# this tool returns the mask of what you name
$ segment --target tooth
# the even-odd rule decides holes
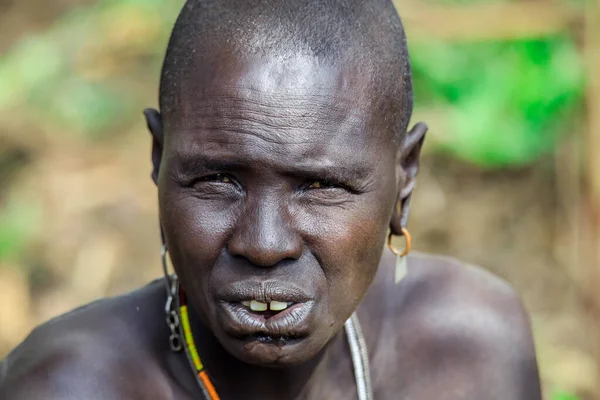
[[[265,303],[260,302],[255,300],[252,300],[250,303],[250,309],[253,311],[265,311],[268,309],[268,305]]]
[[[251,303],[251,301],[242,301],[242,303],[244,306],[249,308]]]
[[[288,303],[287,302],[271,301],[270,304],[270,310],[275,311],[280,311],[284,310],[288,307]]]

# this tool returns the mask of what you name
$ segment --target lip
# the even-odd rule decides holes
[[[299,287],[288,282],[282,283],[272,280],[266,281],[246,281],[231,283],[217,290],[216,297],[217,301],[232,303],[240,303],[243,301],[249,301],[254,300],[265,303],[269,303],[273,301],[297,303],[308,303],[313,301],[315,297]]]
[[[299,302],[269,317],[253,312],[239,302],[221,301],[218,303],[220,309],[219,318],[225,332],[234,337],[240,339],[246,339],[250,337],[266,336],[276,338],[300,339],[310,334],[313,316],[316,303],[313,301]]]

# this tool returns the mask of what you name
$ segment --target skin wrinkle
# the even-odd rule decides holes
[[[231,153],[225,152],[217,152],[211,155],[197,158],[182,158],[173,169],[171,175],[176,182],[187,187],[191,185],[203,176],[210,176],[217,172],[243,173],[244,176],[239,176],[235,186],[240,185],[239,189],[243,190],[245,175],[250,174],[257,174],[268,168],[277,169],[281,175],[291,178],[295,178],[295,182],[290,182],[288,186],[295,189],[295,193],[302,190],[301,186],[311,179],[324,178],[348,186],[349,194],[366,194],[374,189],[376,184],[376,171],[353,165],[344,166],[339,164],[332,168],[335,164],[333,160],[320,158],[304,160],[292,167],[288,163],[283,164],[274,161],[254,160],[251,156],[247,156],[242,152],[238,160],[222,163],[218,162],[218,155],[225,156]],[[261,150],[268,151],[280,157],[285,157],[287,152],[261,148]]]
[[[199,146],[204,147],[209,146],[209,143],[227,144],[229,146],[238,145],[241,147],[248,145],[247,140],[249,139],[239,139],[234,135],[228,134],[229,132],[222,129],[215,131],[215,134],[219,133],[222,135],[217,135],[218,139],[211,139],[210,142],[198,143],[196,146],[195,141],[190,145],[189,139],[187,139],[188,135],[193,137],[194,131],[180,132],[186,135],[186,139],[179,140],[182,146],[190,156],[186,156],[186,158],[192,158],[192,155],[199,151]],[[305,157],[305,151],[299,151],[296,146],[285,151],[286,147],[281,148],[277,146],[262,147],[272,152],[283,153],[287,153],[291,155],[297,154],[297,157],[301,159]],[[263,134],[257,135],[261,140],[265,140],[270,144],[279,144],[281,140],[285,140],[285,137],[281,137],[277,140],[270,140],[270,138],[265,138]],[[310,145],[315,142],[312,140],[307,140],[307,135],[302,135],[302,144],[307,146],[307,150],[311,151]],[[352,140],[343,146],[351,149],[354,145],[354,141],[358,140],[358,131],[357,134],[352,134]],[[335,136],[331,136],[327,141],[332,142],[345,133],[343,127]],[[327,137],[325,133],[319,132],[317,137],[321,138],[321,143],[323,143],[323,136]],[[287,138],[287,146],[299,143]],[[369,150],[373,146],[369,146],[363,149],[366,153],[373,150]],[[340,153],[343,149],[338,146],[337,152]],[[280,136],[276,131],[274,135]],[[314,134],[309,133],[309,135],[314,136]],[[250,135],[255,132],[249,132]],[[170,142],[166,143],[168,147]]]
[[[225,130],[247,134],[256,134],[253,129],[267,133],[275,129],[283,132],[273,138],[266,138],[264,134],[262,139],[277,143],[287,143],[284,135],[292,130],[303,128],[308,131],[318,129],[321,134],[311,142],[315,142],[331,134],[342,132],[350,126],[357,130],[356,135],[360,132],[365,113],[358,108],[353,109],[349,114],[346,110],[334,110],[342,115],[333,118],[331,113],[332,107],[327,103],[320,105],[314,103],[310,104],[297,103],[294,99],[286,99],[285,103],[287,107],[283,108],[281,102],[268,104],[249,101],[245,99],[231,104],[228,100],[223,104],[219,104],[219,113],[214,116],[215,100],[207,100],[199,99],[201,105],[208,105],[196,107],[189,117],[189,121],[193,121],[192,125],[187,124],[176,130],[180,133],[189,133],[200,129]],[[321,126],[324,120],[328,122],[326,126]],[[314,110],[309,115],[306,110]],[[246,125],[250,128],[240,128]],[[256,105],[256,110],[251,109]]]
[[[353,124],[353,119],[348,119],[338,124],[335,128],[332,126],[322,127],[326,129],[316,129],[315,125],[310,125],[306,133],[299,135],[302,139],[298,141],[290,140],[289,134],[304,128],[301,123],[296,125],[292,123],[285,127],[274,124],[264,124],[264,120],[259,124],[255,124],[256,120],[251,120],[248,125],[244,119],[225,119],[227,118],[212,123],[205,119],[203,123],[190,128],[179,131],[178,134],[189,136],[193,136],[195,132],[204,131],[212,131],[216,134],[237,133],[254,136],[271,144],[282,144],[291,145],[304,144],[308,145],[315,144],[325,144],[333,142],[339,135],[345,135],[347,130],[352,129],[357,132],[351,136],[360,136],[359,133],[363,131],[363,127]],[[245,139],[237,138],[233,135],[228,135],[228,144],[237,142],[243,145]],[[197,120],[203,120],[200,116]],[[226,123],[231,120],[233,123]]]
[[[294,104],[293,100],[297,100],[294,94],[307,98],[300,103],[300,107],[309,107],[315,110],[320,108],[316,105],[320,103],[330,112],[338,101],[337,96],[356,104],[365,100],[364,96],[373,90],[367,75],[362,74],[356,63],[343,64],[345,69],[351,69],[345,74],[338,74],[336,86],[340,88],[339,94],[327,94],[325,81],[340,68],[333,66],[323,67],[309,58],[297,56],[294,64],[289,62],[282,66],[270,61],[266,62],[265,68],[272,68],[277,72],[263,73],[259,70],[256,78],[249,79],[245,76],[253,76],[253,66],[241,71],[235,75],[236,83],[232,85],[232,79],[220,75],[194,80],[193,86],[188,89],[185,94],[179,94],[179,100],[183,113],[177,113],[183,121],[195,119],[188,117],[201,109],[205,108],[204,104],[209,107],[216,101],[221,108],[233,101],[233,110],[241,105],[231,99],[238,97],[242,98],[245,105],[257,105],[261,107],[276,107],[271,114],[286,116],[282,111],[280,106],[283,100],[285,104]],[[285,81],[274,83],[270,81],[274,73],[284,73],[288,65],[293,65],[298,74],[284,74],[289,78]],[[365,113],[361,107],[354,107],[352,111],[363,114],[355,116],[356,120],[360,120],[372,114]],[[255,60],[251,57],[243,57],[237,60],[252,64]],[[350,97],[342,91],[353,87],[354,94]],[[329,115],[326,119],[334,125],[338,122]],[[311,92],[307,93],[304,88],[310,80]],[[317,95],[325,100],[315,104],[314,99]],[[187,104],[200,104],[193,109],[188,109]],[[167,127],[174,120],[167,115]],[[389,128],[381,130],[389,135]],[[375,102],[372,106],[377,107],[379,102]],[[352,114],[343,116],[347,119]],[[265,104],[267,100],[272,104]],[[300,123],[304,120],[295,120]],[[215,95],[217,88],[219,94]]]
[[[287,142],[282,136],[291,131],[297,129],[305,129],[308,131],[316,127],[318,115],[309,116],[305,113],[300,114],[300,119],[295,121],[293,116],[289,115],[281,116],[275,118],[264,110],[257,111],[245,110],[242,115],[230,117],[220,117],[217,126],[216,121],[211,121],[211,118],[198,118],[199,123],[197,125],[186,127],[186,131],[193,131],[198,129],[227,130],[236,131],[236,125],[247,125],[261,127],[256,129],[265,132],[272,130],[281,130],[280,137],[269,139],[265,136],[262,140],[268,140],[273,143],[285,143]],[[329,133],[334,133],[340,128],[332,126],[329,126],[330,131],[326,130],[323,132],[323,136]],[[352,117],[347,117],[345,121],[340,121],[341,124],[351,124]],[[242,133],[249,134],[254,134],[251,128]],[[287,110],[280,110],[274,112],[281,114]],[[243,129],[237,128],[240,133]],[[316,120],[313,123],[310,119]],[[314,139],[312,143],[317,142]]]

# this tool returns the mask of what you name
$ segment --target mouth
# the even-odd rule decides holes
[[[289,307],[293,306],[296,302],[288,301],[281,301],[273,300],[268,303],[257,300],[246,300],[241,302],[242,305],[250,310],[255,313],[260,313],[268,318],[277,314],[280,312],[285,310]]]
[[[314,306],[314,301],[296,302],[273,300],[268,303],[254,299],[238,302],[231,302],[223,301],[219,303],[222,310],[221,317],[225,332],[238,339],[249,341],[257,340],[266,344],[289,344],[310,335],[310,323]]]
[[[241,342],[246,346],[250,345],[287,346],[297,344],[308,336],[314,330],[318,304],[315,293],[288,281],[251,279],[242,281],[232,282],[220,286],[215,295],[218,322],[225,334]]]

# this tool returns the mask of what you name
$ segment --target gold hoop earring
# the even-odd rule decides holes
[[[387,245],[394,255],[396,255],[396,259],[394,273],[394,280],[396,285],[406,276],[407,272],[407,258],[406,256],[410,253],[412,244],[412,239],[410,234],[407,229],[401,227],[402,235],[405,239],[405,249],[401,252],[395,247],[393,246],[392,241],[393,235],[391,231],[388,236]]]

